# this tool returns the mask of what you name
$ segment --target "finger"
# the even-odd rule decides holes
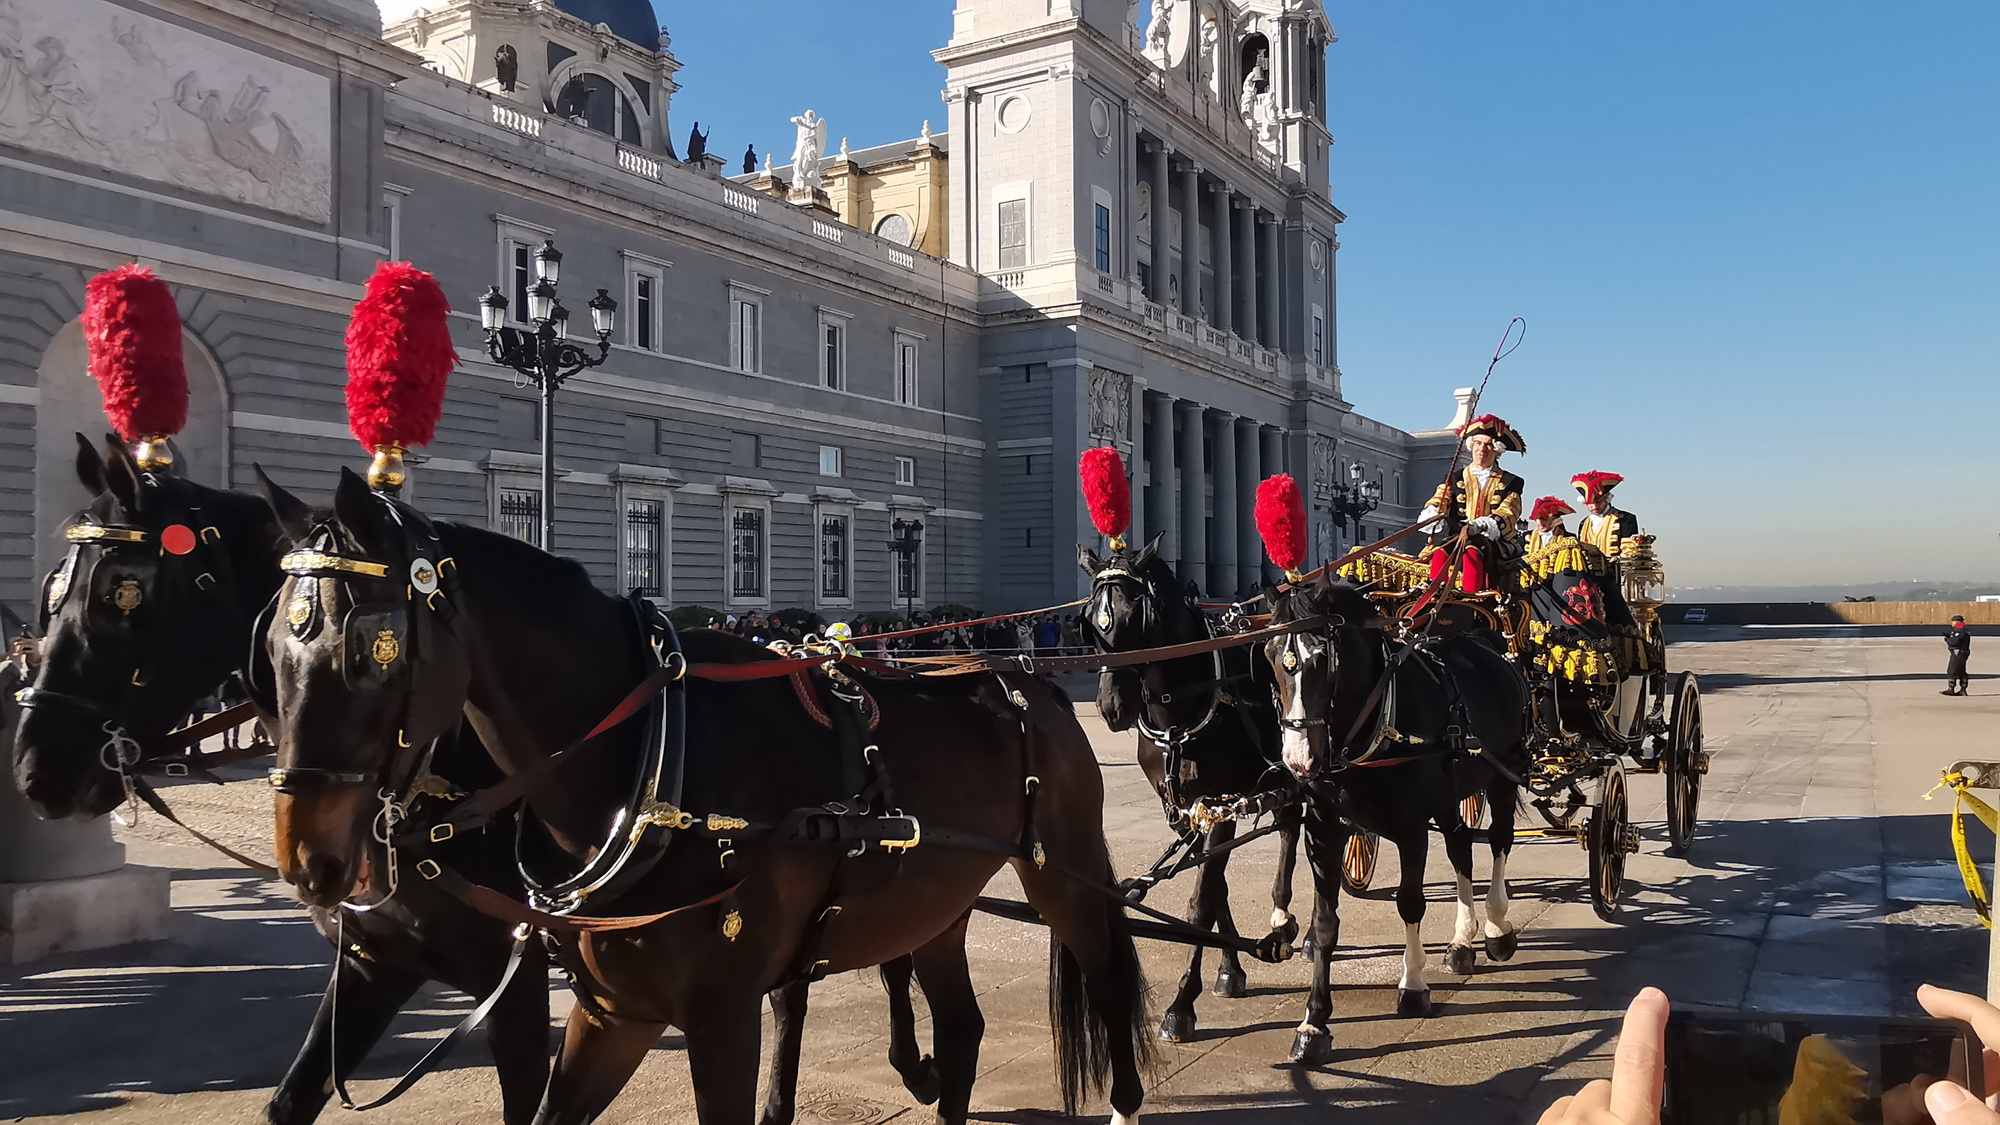
[[[1935,1125],[1995,1125],[2000,1122],[2000,1115],[1984,1105],[1962,1087],[1949,1081],[1937,1081],[1926,1090],[1925,1103]]]
[[[1628,1008],[1621,1029],[1614,1060],[1608,1109],[1617,1120],[1632,1122],[1656,1121],[1660,1112],[1664,1081],[1664,1039],[1670,1004],[1665,994],[1655,987],[1640,990]]]
[[[1962,1020],[1970,1025],[1987,1048],[2000,1048],[2000,1009],[1974,995],[1924,984],[1919,988],[1917,996],[1920,1003],[1933,1017]]]

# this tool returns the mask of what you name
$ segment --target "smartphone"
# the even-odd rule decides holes
[[[1793,1122],[1852,1123],[1856,1125],[1923,1125],[1931,1120],[1923,1107],[1922,1090],[1931,1081],[1950,1077],[1983,1098],[1987,1094],[1981,1069],[1982,1048],[1969,1027],[1957,1021],[1784,1014],[1674,1012],[1667,1024],[1664,1125],[1778,1125]]]

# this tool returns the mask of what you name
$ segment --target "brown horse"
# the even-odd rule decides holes
[[[670,826],[663,853],[648,854],[611,901],[563,902],[658,919],[617,930],[550,929],[558,959],[576,975],[578,1001],[538,1120],[551,1124],[591,1121],[611,1102],[665,1026],[683,1029],[703,1125],[742,1125],[753,1119],[762,995],[800,976],[883,963],[941,946],[957,956],[965,915],[1000,864],[1013,861],[1029,899],[1051,927],[1051,1013],[1066,1106],[1108,1077],[1118,1121],[1136,1119],[1146,1047],[1143,984],[1128,926],[1112,892],[1098,765],[1068,703],[1049,684],[1024,674],[919,677],[855,674],[880,722],[868,735],[905,826],[922,825],[922,842],[904,850],[813,842],[796,829],[854,794],[837,734],[819,720],[818,687],[792,676],[727,683],[683,675],[667,690],[666,710],[684,715],[677,808],[655,801],[637,825],[629,795],[663,772],[641,722],[622,723],[546,765],[659,670],[658,656],[628,603],[595,591],[581,567],[495,533],[428,519],[343,471],[331,520],[309,525],[280,497],[273,506],[299,548],[280,605],[263,637],[279,730],[276,823],[280,869],[308,902],[335,903],[376,878],[363,861],[381,790],[397,794],[426,742],[465,714],[503,772],[533,776],[522,860],[551,881],[618,850],[649,823]],[[979,1018],[939,999],[970,999],[969,981],[959,997],[931,997],[939,1030],[940,1120],[963,1120]],[[682,657],[696,669],[776,659],[750,643],[704,631],[688,635]]]

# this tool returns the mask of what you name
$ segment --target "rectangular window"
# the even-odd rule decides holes
[[[1312,318],[1312,335],[1310,343],[1310,358],[1315,365],[1324,366],[1324,330],[1325,324],[1323,315],[1316,306]]]
[[[541,546],[541,497],[539,489],[501,487],[498,496],[497,531],[536,546]]]
[[[511,304],[510,312],[513,319],[520,323],[530,323],[529,289],[534,282],[531,246],[527,243],[511,239],[508,244],[509,264],[505,291]]]
[[[842,475],[842,449],[837,446],[821,445],[819,449],[819,474],[825,476],[838,477]]]
[[[666,540],[665,501],[657,499],[628,498],[625,505],[624,542],[627,587],[647,597],[663,597],[665,588],[663,578],[666,554]]]
[[[753,469],[762,467],[762,448],[760,435],[742,432],[733,432],[731,436],[731,467]]]
[[[1112,269],[1111,242],[1111,209],[1100,203],[1094,205],[1093,251],[1095,268],[1099,271],[1109,273]]]
[[[633,308],[631,313],[634,333],[634,346],[643,350],[653,350],[657,349],[655,318],[658,279],[651,274],[639,273],[634,276]]]
[[[922,556],[922,525],[920,521],[895,520],[892,526],[896,541],[908,544],[908,549],[895,551],[895,598],[900,601],[908,601],[921,597]]]
[[[998,206],[999,255],[998,264],[1000,269],[1023,268],[1027,263],[1027,199],[1014,199],[1000,202]]]
[[[761,373],[761,304],[755,299],[738,294],[731,297],[731,366],[737,370],[748,373]]]
[[[848,522],[846,516],[825,516],[820,523],[820,594],[823,599],[844,599],[848,597]]]
[[[915,340],[899,334],[895,344],[894,401],[900,404],[914,406],[918,404],[918,346]]]
[[[915,486],[915,470],[914,457],[896,456],[895,461],[895,483],[900,486]]]
[[[759,509],[739,508],[734,510],[731,521],[731,595],[738,599],[759,599],[763,597],[764,535],[764,513]]]
[[[846,329],[847,321],[844,315],[822,310],[820,314],[818,343],[820,375],[822,387],[838,390],[845,388]]]

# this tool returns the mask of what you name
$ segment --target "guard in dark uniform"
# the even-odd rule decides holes
[[[1968,694],[1968,664],[1972,637],[1962,615],[1955,615],[1944,633],[1944,640],[1948,648],[1947,686],[1940,694],[1962,696]]]
[[[1624,539],[1639,533],[1639,526],[1636,516],[1612,506],[1611,491],[1625,479],[1621,476],[1611,472],[1591,471],[1575,475],[1572,480],[1586,514],[1578,531],[1578,537],[1586,544],[1597,548],[1609,558],[1619,558]]]

